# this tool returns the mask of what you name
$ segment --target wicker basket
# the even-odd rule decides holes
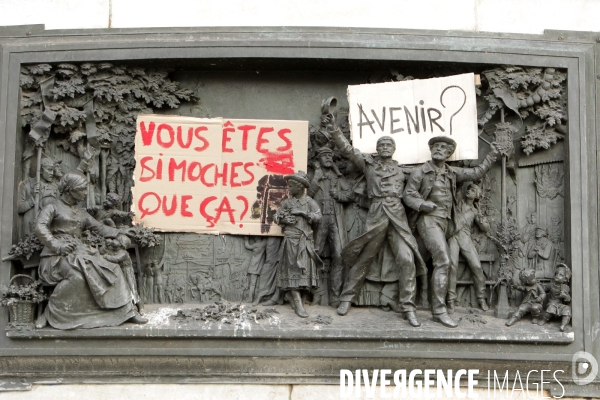
[[[36,308],[36,304],[30,301],[17,300],[16,302],[9,305],[8,306],[10,317],[10,322],[14,324],[32,324],[34,321],[35,312]]]
[[[29,300],[17,300],[7,305],[9,311],[10,319],[10,323],[19,325],[22,324],[34,324],[36,305],[37,304]],[[10,279],[10,283],[11,285],[16,278],[25,278],[34,281],[34,279],[27,275],[19,274]]]

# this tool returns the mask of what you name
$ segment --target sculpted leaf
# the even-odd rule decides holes
[[[483,97],[488,101],[489,107],[489,108],[493,110],[497,110],[503,107],[504,106],[503,102],[494,95],[493,94],[489,94],[489,95]]]
[[[551,101],[538,108],[535,112],[535,114],[552,126],[562,121],[566,121],[567,117],[564,109],[559,102],[555,101]]]
[[[70,80],[64,81],[56,80],[54,87],[49,92],[53,95],[54,100],[61,98],[67,97],[74,98],[76,94],[85,94],[85,89],[83,79],[78,76],[73,76]]]
[[[27,89],[31,88],[35,82],[35,81],[34,77],[28,74],[21,74],[19,83],[21,88]]]
[[[71,76],[78,72],[78,68],[76,65],[63,63],[59,64],[57,70],[56,69],[57,74],[67,77]]]
[[[38,105],[43,102],[42,101],[42,97],[40,92],[38,91],[34,91],[36,92],[24,92],[22,97],[21,104],[22,107],[29,107],[33,106]]]
[[[75,143],[83,138],[87,137],[86,136],[86,133],[78,129],[74,129],[76,130],[71,131],[69,141],[70,139],[71,143]]]
[[[89,75],[93,74],[97,72],[97,68],[96,68],[95,64],[89,63],[85,63],[80,66],[80,70],[83,75]]]
[[[98,69],[103,70],[109,69],[113,67],[113,64],[109,63],[100,63],[97,65]]]
[[[556,143],[559,140],[565,138],[561,133],[556,132],[554,128],[549,126],[545,123],[526,127],[526,133],[521,140],[521,145],[524,153],[528,155],[532,153],[537,149],[549,149],[551,145]]]
[[[44,73],[52,70],[52,66],[49,64],[37,64],[29,66],[25,67],[29,70],[30,74],[39,75],[45,74]]]
[[[32,126],[40,119],[43,111],[38,107],[31,108],[27,107],[21,109],[22,127],[26,127],[27,125]]]
[[[86,117],[86,113],[77,109],[65,106],[62,109],[59,114],[60,116],[60,121],[61,125],[65,126],[70,125],[74,125],[78,121],[84,121]]]
[[[69,139],[65,139],[58,142],[58,147],[62,148],[66,151],[76,156],[78,156],[77,146],[70,141]]]

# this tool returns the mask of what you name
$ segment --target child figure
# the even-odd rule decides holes
[[[543,305],[546,295],[544,287],[536,280],[536,276],[535,270],[528,268],[522,270],[519,275],[520,280],[523,285],[512,285],[513,288],[527,293],[526,294],[521,304],[506,323],[506,326],[512,326],[525,315],[530,312],[532,315],[532,323],[537,323],[539,317],[543,310]]]
[[[133,298],[133,302],[139,306],[139,302],[140,300],[138,292],[136,288],[136,284],[132,262],[128,252],[127,251],[131,244],[130,239],[125,235],[122,234],[113,239],[108,238],[106,242],[107,246],[107,251],[104,255],[104,258],[108,261],[119,265],[122,270]]]
[[[571,307],[565,304],[571,302],[570,289],[568,283],[571,277],[571,272],[567,265],[559,262],[556,267],[553,282],[548,285],[549,290],[548,297],[549,301],[546,309],[538,323],[538,325],[543,325],[554,316],[561,316],[562,318],[560,330],[564,332],[566,325],[570,322],[571,316]]]

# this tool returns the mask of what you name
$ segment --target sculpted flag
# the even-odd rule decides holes
[[[393,137],[396,143],[395,160],[402,164],[423,163],[430,159],[428,141],[431,137],[442,135],[452,137],[457,143],[457,148],[449,161],[471,159],[478,159],[478,137],[474,74],[471,73],[440,78],[348,86],[348,94],[352,139],[354,146],[363,152],[375,153],[377,139],[385,135]]]
[[[175,116],[153,115],[138,115],[135,148],[136,167],[134,173],[135,184],[133,188],[135,221],[162,231],[264,235],[281,235],[281,230],[273,221],[273,216],[286,195],[286,183],[283,177],[299,170],[306,170],[308,138],[308,121],[299,121],[204,119]]]

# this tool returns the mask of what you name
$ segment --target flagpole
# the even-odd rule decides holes
[[[38,189],[35,194],[34,207],[36,219],[39,212],[40,204],[40,198],[41,194],[40,193],[39,186],[41,179],[41,166],[42,152],[42,148],[41,146],[37,146],[37,153],[36,176],[36,187],[38,187]]]
[[[495,317],[504,319],[508,318],[510,311],[510,306],[508,300],[507,285],[505,282],[501,282],[499,287],[498,300],[496,307]],[[507,209],[506,176],[506,166],[507,156],[502,153],[501,188],[501,226],[506,227],[507,225]],[[504,271],[507,266],[506,260],[504,257],[500,257],[500,270]],[[501,123],[505,124],[505,112],[504,108],[500,108]]]
[[[37,148],[36,179],[36,186],[38,189],[35,195],[34,204],[35,216],[37,217],[40,207],[41,195],[39,186],[41,179],[41,164],[43,148],[48,138],[52,124],[56,116],[47,106],[46,97],[49,91],[54,85],[55,76],[52,76],[40,82],[40,92],[42,99],[42,103],[41,105],[43,113],[40,119],[32,128],[29,135],[34,139],[34,143]]]

